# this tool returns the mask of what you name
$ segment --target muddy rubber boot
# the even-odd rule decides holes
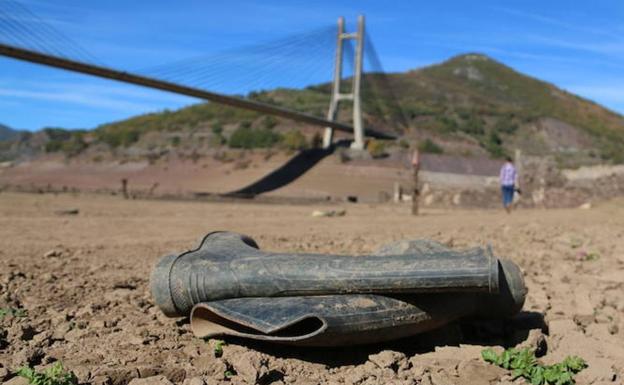
[[[503,260],[498,265],[498,281],[499,293],[441,293],[385,295],[357,294],[267,298],[239,298],[213,301],[197,304],[191,314],[191,329],[196,336],[201,338],[227,335],[301,346],[333,346],[366,344],[392,340],[429,331],[464,317],[505,318],[515,315],[523,307],[526,291],[520,270],[511,261]],[[385,246],[375,253],[380,256],[404,253],[411,255],[427,255],[432,252],[449,252],[448,248],[434,242],[422,240],[401,242]]]
[[[256,243],[249,237],[239,234],[227,232],[215,232],[206,236],[197,249],[175,256],[164,257],[158,264],[151,277],[151,291],[157,305],[170,317],[188,316],[194,305],[201,303],[236,298],[261,297],[290,297],[344,294],[380,294],[466,292],[499,293],[499,263],[489,249],[477,248],[460,252],[446,248],[382,253],[355,257],[350,256],[310,254],[272,253],[260,251]]]

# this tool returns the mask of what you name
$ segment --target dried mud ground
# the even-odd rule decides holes
[[[555,362],[570,354],[582,356],[590,366],[577,376],[577,384],[622,383],[624,360],[624,200],[601,203],[588,210],[521,210],[508,215],[498,211],[426,211],[420,217],[410,217],[408,207],[391,205],[295,206],[219,203],[147,201],[129,201],[116,197],[89,195],[44,195],[1,193],[0,198],[0,308],[24,308],[28,314],[6,315],[0,319],[0,382],[16,381],[12,373],[19,365],[45,366],[59,360],[77,375],[81,383],[106,384],[145,383],[228,384],[247,383],[272,384],[477,384],[522,383],[521,379],[512,381],[508,372],[482,362],[479,355],[484,345],[500,346],[529,345],[537,348],[545,362]],[[147,282],[152,267],[163,254],[191,249],[205,233],[215,230],[237,231],[253,236],[263,249],[279,251],[366,253],[385,243],[402,239],[429,238],[457,248],[491,243],[496,255],[510,257],[522,267],[530,291],[524,313],[511,322],[454,324],[439,331],[383,345],[334,349],[298,349],[229,339],[221,357],[214,357],[214,342],[193,338],[185,321],[165,318],[151,300]],[[313,218],[311,212],[316,209],[346,208],[345,217]],[[61,215],[60,210],[79,209],[77,215]]]

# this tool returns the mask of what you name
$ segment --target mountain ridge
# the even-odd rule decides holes
[[[604,162],[624,163],[624,117],[596,103],[559,88],[552,84],[526,75],[483,54],[468,53],[455,56],[441,63],[401,73],[380,74],[370,73],[364,76],[362,92],[365,124],[401,134],[400,146],[406,147],[418,142],[425,152],[501,157],[518,148],[531,155],[555,155],[562,163],[585,164]],[[104,124],[89,131],[64,132],[55,128],[43,131],[48,138],[44,151],[62,151],[70,155],[75,155],[101,144],[119,152],[143,153],[185,150],[199,152],[228,145],[237,148],[284,146],[291,149],[298,149],[318,144],[318,129],[306,125],[212,103],[202,103],[176,110],[145,114],[121,121]],[[330,84],[326,83],[301,89],[279,89],[249,93],[249,98],[323,116],[328,105]],[[384,104],[371,96],[377,92],[372,86],[383,81],[388,85],[387,90],[381,90],[381,101],[396,99],[396,105]],[[339,111],[339,120],[348,122],[351,110],[347,107]],[[345,88],[351,82],[347,78]]]
[[[15,140],[18,138],[22,131],[14,129],[8,126],[1,123],[0,124],[0,141]]]

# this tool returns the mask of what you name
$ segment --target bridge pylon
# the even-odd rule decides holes
[[[359,14],[357,32],[351,33],[345,33],[345,22],[343,16],[338,19],[337,39],[335,60],[334,75],[331,98],[327,116],[328,121],[335,121],[338,110],[339,103],[342,101],[351,101],[353,105],[353,129],[354,139],[351,145],[352,149],[363,150],[365,145],[360,93],[363,64],[364,34],[365,17]],[[344,48],[343,42],[348,39],[356,40],[356,45],[354,63],[354,70],[351,90],[347,93],[341,93],[341,83],[343,70]],[[326,126],[323,139],[323,147],[327,148],[332,145],[333,139],[334,129]]]

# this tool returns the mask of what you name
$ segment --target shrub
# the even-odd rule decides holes
[[[282,138],[282,146],[290,150],[302,150],[307,148],[308,144],[306,138],[300,131],[296,130],[292,130],[284,134]]]
[[[60,151],[63,145],[63,142],[59,140],[50,140],[45,144],[44,148],[47,153],[57,152]]]
[[[116,128],[97,130],[97,136],[98,140],[107,144],[111,147],[114,148],[121,146],[126,147],[138,141],[140,137],[140,132],[138,128],[130,127],[116,127]]]
[[[490,132],[486,139],[481,142],[482,147],[483,147],[489,152],[492,157],[497,158],[502,158],[507,155],[505,150],[503,146],[503,142],[499,135],[495,132]]]
[[[220,121],[218,120],[217,120],[212,123],[211,131],[216,135],[222,135],[223,131],[223,127]]]
[[[87,144],[84,140],[82,133],[74,133],[71,138],[67,141],[63,143],[61,150],[68,156],[73,156],[77,155],[87,148]]]
[[[266,116],[262,121],[262,127],[269,130],[273,128],[277,125],[277,120],[275,117],[271,116]]]
[[[211,136],[210,135],[209,141],[209,143],[208,141],[210,147],[218,147],[226,143],[226,140],[224,136],[220,134],[216,134]]]
[[[442,147],[440,146],[432,140],[428,138],[425,139],[425,140],[419,143],[418,148],[420,152],[424,153],[441,154],[444,152]]]
[[[80,153],[89,145],[84,141],[82,132],[66,132],[66,134],[58,135],[58,132],[52,135],[48,134],[50,139],[44,146],[45,151],[49,153],[54,152],[62,152],[68,156],[74,156]]]
[[[460,126],[460,130],[469,134],[477,135],[481,135],[485,133],[483,121],[476,116],[472,115]]]
[[[387,155],[385,149],[386,149],[386,145],[383,141],[372,139],[368,141],[366,148],[367,150],[373,158],[381,158],[386,156]]]
[[[231,136],[228,143],[231,148],[242,148],[246,149],[259,148],[269,148],[280,142],[282,138],[280,134],[271,131],[266,129],[253,129],[242,124],[241,126],[234,131]]]
[[[51,141],[64,141],[70,139],[71,135],[72,135],[71,131],[59,128],[44,128],[43,131],[48,137]]]
[[[518,129],[518,125],[510,118],[506,116],[502,117],[497,120],[494,126],[494,130],[497,132],[508,134],[513,134]]]
[[[456,131],[458,128],[457,122],[453,119],[449,117],[445,116],[437,116],[435,120],[437,124],[436,125],[441,132],[445,132],[448,133]]]
[[[320,133],[318,131],[316,132],[315,132],[310,141],[310,147],[313,148],[321,148],[323,144],[323,139]]]

